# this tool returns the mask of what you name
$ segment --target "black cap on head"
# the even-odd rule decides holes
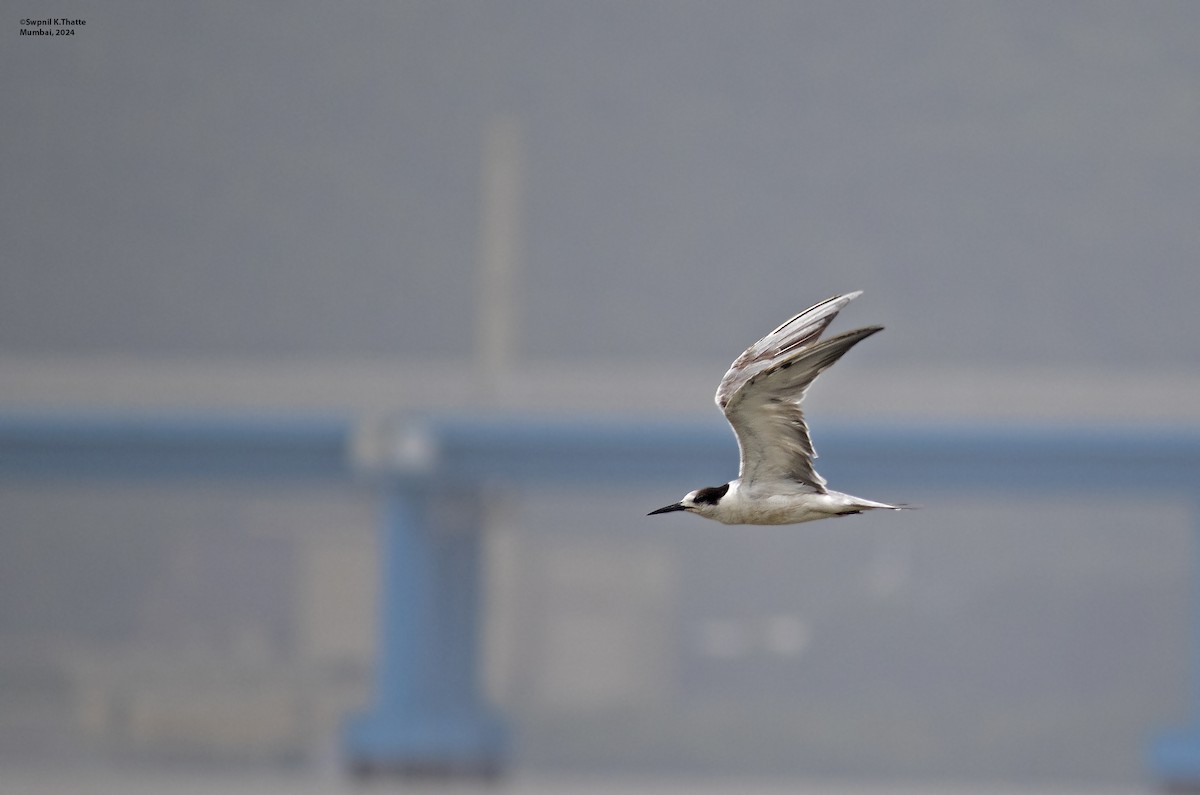
[[[729,489],[729,484],[727,483],[720,486],[702,488],[696,492],[695,502],[699,503],[715,505],[725,496]]]

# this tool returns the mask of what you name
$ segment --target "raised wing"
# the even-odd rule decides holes
[[[719,386],[716,399],[737,437],[741,455],[740,479],[751,490],[756,481],[791,480],[814,492],[824,493],[826,481],[815,471],[812,461],[816,456],[801,407],[804,394],[816,377],[860,341],[881,330],[881,326],[866,327],[844,333],[822,342],[815,342],[840,309],[860,293],[853,293],[829,299],[796,316],[751,347],[736,360]]]
[[[773,365],[785,354],[817,340],[841,309],[863,292],[857,291],[829,298],[792,317],[744,351],[731,365],[719,385],[715,397],[718,407],[724,412],[732,396],[748,381]]]

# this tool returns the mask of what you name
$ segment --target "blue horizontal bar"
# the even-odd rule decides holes
[[[1131,488],[1174,492],[1194,488],[1200,468],[1200,429],[1027,425],[855,425],[831,423],[813,429],[822,474],[907,487],[994,491],[1010,489],[1108,492]],[[436,444],[439,470],[455,478],[496,477],[515,480],[642,481],[687,478],[692,488],[706,480],[718,484],[737,476],[738,454],[733,431],[720,419],[683,421],[609,418],[556,418],[436,415],[410,418],[408,423]]]
[[[0,475],[7,477],[346,477],[353,473],[347,451],[353,425],[348,419],[327,416],[245,415],[152,415],[117,413],[59,414],[0,414]]]
[[[1200,471],[1200,429],[1026,425],[855,425],[831,423],[813,429],[822,474],[848,489],[885,485],[888,489],[1005,491],[1010,490],[1109,492],[1134,488],[1159,492],[1192,491]],[[349,417],[258,414],[226,415],[43,414],[0,414],[0,475],[10,477],[98,476],[312,477],[347,478],[357,470],[350,453],[355,424]],[[537,417],[526,415],[434,415],[400,415],[391,426],[424,435],[433,447],[432,469],[420,474],[466,481],[483,478],[557,482],[667,482],[685,486],[716,485],[737,476],[738,456],[734,434],[718,415],[708,420],[648,420],[644,417]],[[383,463],[383,468],[413,474],[399,459]]]

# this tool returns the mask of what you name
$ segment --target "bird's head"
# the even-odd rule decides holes
[[[653,515],[678,511],[685,511],[693,513],[709,518],[714,518],[719,504],[731,486],[727,483],[720,486],[702,488],[689,492],[683,499],[678,502],[653,511],[647,515]]]

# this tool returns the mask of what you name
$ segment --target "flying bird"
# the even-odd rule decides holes
[[[880,509],[902,510],[907,506],[873,501],[827,489],[825,480],[813,467],[815,452],[800,404],[808,388],[820,373],[832,365],[857,343],[882,330],[883,326],[869,326],[849,331],[820,342],[819,338],[841,309],[862,292],[858,291],[830,298],[794,316],[743,352],[732,364],[718,386],[715,399],[737,437],[740,453],[739,478],[722,485],[693,490],[677,502],[654,511],[647,515],[684,511],[727,524],[792,524]]]

